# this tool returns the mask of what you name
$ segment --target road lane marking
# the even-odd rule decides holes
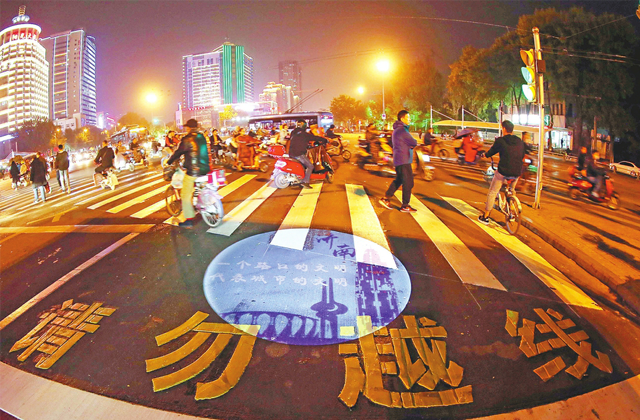
[[[91,266],[127,242],[139,235],[139,233],[131,233],[117,241],[108,247],[80,265],[53,283],[21,306],[12,313],[0,321],[0,331],[3,329],[35,305],[87,268]]]
[[[218,194],[223,198],[238,189],[245,184],[257,176],[255,175],[243,175],[242,177],[219,189]],[[182,213],[177,217],[171,217],[164,221],[164,223],[172,225],[177,226],[179,222],[184,222],[186,219]]]
[[[4,242],[9,240],[10,239],[19,235],[21,233],[14,233],[4,238],[0,239],[0,244],[4,243]],[[2,233],[1,231],[0,233]]]
[[[134,232],[141,233],[145,232],[155,225],[153,224],[128,224],[124,225],[66,225],[44,226],[3,227],[0,227],[0,234],[10,233],[19,234],[32,234],[55,233],[130,233]],[[2,240],[7,240],[7,237]]]
[[[109,198],[87,207],[89,209],[94,210],[102,206],[112,202],[129,195],[145,189],[157,184],[161,182],[165,182],[163,178],[160,178],[150,183],[131,189],[115,196]],[[76,204],[76,206],[80,205],[84,203],[95,199],[97,197],[92,197]]]
[[[278,189],[270,184],[272,182],[268,182],[237,206],[223,218],[221,224],[213,228],[208,229],[206,232],[225,236],[230,236],[259,206]]]
[[[453,232],[425,205],[413,195],[411,195],[410,205],[418,210],[416,213],[410,213],[416,221],[442,254],[463,283],[470,284],[504,291],[508,291],[489,270]],[[400,200],[402,193],[396,190],[395,196]]]
[[[505,248],[546,285],[564,302],[569,305],[581,306],[592,309],[601,310],[602,308],[578,287],[536,252],[522,242],[516,237],[511,235],[495,222],[492,222],[490,226],[485,226],[476,220],[480,212],[460,199],[453,198],[441,197],[460,212],[466,216]]]
[[[138,204],[142,203],[148,199],[162,193],[166,190],[167,186],[163,186],[139,196],[107,210],[107,212],[114,214],[122,211],[128,208]]]
[[[356,252],[356,261],[395,269],[398,269],[377,215],[363,186],[350,184],[345,184],[354,240],[354,245]],[[372,248],[370,243],[362,239],[370,241],[379,246],[379,249]]]
[[[323,184],[311,184],[312,189],[303,189],[299,194],[273,238],[270,244],[302,251],[305,243]]]

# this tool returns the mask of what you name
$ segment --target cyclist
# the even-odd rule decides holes
[[[95,169],[95,174],[101,174],[105,172],[108,168],[113,167],[113,162],[115,155],[112,149],[108,145],[107,139],[102,141],[102,147],[99,151],[94,161],[96,164],[100,164]]]
[[[484,224],[489,224],[490,220],[489,216],[495,202],[496,197],[506,180],[514,179],[512,186],[514,189],[522,170],[522,164],[526,150],[525,145],[522,139],[512,134],[514,127],[512,122],[506,120],[501,123],[505,136],[496,138],[494,144],[485,154],[486,158],[497,154],[501,155],[497,170],[494,175],[487,197],[484,213],[479,215],[478,221]]]

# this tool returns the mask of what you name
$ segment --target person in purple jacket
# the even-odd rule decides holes
[[[389,209],[391,209],[390,199],[398,188],[402,187],[402,205],[399,211],[408,213],[418,211],[409,205],[413,183],[413,173],[411,164],[413,159],[413,150],[417,145],[417,140],[411,136],[409,130],[410,116],[408,111],[403,110],[398,113],[398,120],[394,123],[392,136],[393,152],[393,161],[396,173],[396,178],[390,185],[386,193],[384,198],[380,199],[380,204]]]

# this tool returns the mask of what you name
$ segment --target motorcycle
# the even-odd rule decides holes
[[[114,161],[115,170],[119,173],[119,172],[127,169],[132,172],[135,170],[135,161],[132,155],[128,152],[124,152],[121,159],[116,158]]]
[[[134,150],[133,151],[132,155],[134,162],[134,164],[141,164],[145,167],[148,167],[149,163],[147,158],[146,156],[146,152],[144,148],[139,148]]]
[[[94,174],[94,181],[95,185],[103,189],[110,189],[113,191],[119,183],[117,178],[116,171],[114,167],[110,167],[100,173]]]
[[[435,169],[433,166],[427,165],[430,161],[430,156],[428,153],[428,148],[431,146],[419,145],[414,149],[414,158],[412,164],[412,169],[414,174],[426,181],[432,181],[435,176]]]
[[[283,145],[273,145],[269,147],[269,155],[277,159],[274,165],[274,169],[272,174],[271,179],[276,187],[282,189],[292,185],[300,184],[304,178],[305,172],[304,166],[298,161],[290,157],[285,153],[285,149]],[[310,178],[312,180],[322,180],[326,179],[329,183],[333,183],[333,168],[330,162],[324,162],[324,167],[318,171],[314,169]]]
[[[593,184],[588,179],[578,172],[576,172],[572,177],[568,184],[569,190],[569,196],[576,201],[581,196],[585,196],[592,201],[605,204],[609,209],[616,210],[619,208],[620,202],[618,193],[614,190],[613,181],[608,175],[604,174],[604,191],[600,191],[599,197],[594,197],[591,193],[593,188]]]
[[[326,152],[331,156],[341,156],[345,161],[349,161],[352,156],[351,152],[346,149],[346,145],[350,144],[348,140],[343,140],[341,136],[337,136],[339,137],[333,139],[329,139],[329,143]]]
[[[240,171],[247,169],[252,170],[258,170],[264,173],[268,171],[269,165],[264,159],[264,153],[260,153],[258,145],[262,143],[257,142],[249,143],[239,143],[239,146],[236,160],[232,166],[233,169]]]
[[[356,152],[356,163],[359,168],[372,172],[380,173],[386,175],[395,176],[395,168],[393,164],[393,152],[391,147],[390,134],[384,133],[379,136],[380,141],[375,142],[362,139],[358,139],[358,149]]]

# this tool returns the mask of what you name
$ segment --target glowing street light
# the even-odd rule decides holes
[[[385,98],[384,79],[384,75],[390,71],[391,65],[389,59],[381,59],[376,63],[376,67],[379,72],[383,74],[382,83],[382,115],[383,123],[386,119],[385,106]]]
[[[360,95],[363,95],[365,91],[365,88],[363,86],[359,86],[357,89],[357,93]]]
[[[145,101],[149,104],[155,104],[158,102],[159,98],[157,94],[153,92],[148,92],[145,97]]]

